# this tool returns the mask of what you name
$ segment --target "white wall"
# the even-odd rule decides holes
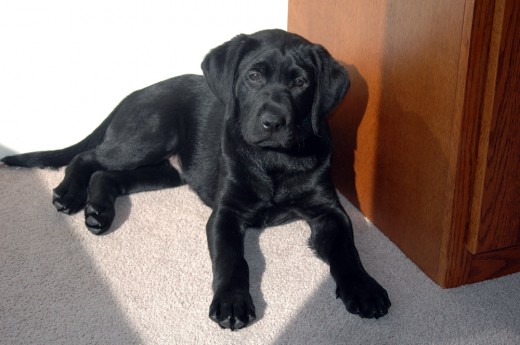
[[[287,0],[100,0],[81,1],[61,0],[1,0],[0,5],[0,158],[8,153],[61,148],[77,142],[90,133],[110,112],[124,96],[132,91],[175,75],[200,72],[200,63],[208,50],[241,33],[250,33],[267,28],[287,28]]]

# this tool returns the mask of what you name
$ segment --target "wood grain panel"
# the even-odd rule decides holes
[[[460,126],[456,126],[451,134],[455,137],[459,135],[457,139],[459,144],[452,154],[452,160],[457,162],[457,171],[454,181],[447,181],[446,185],[454,188],[453,210],[450,218],[445,222],[445,226],[438,230],[443,232],[440,256],[440,262],[437,282],[444,287],[454,287],[464,284],[468,279],[471,262],[471,254],[467,249],[468,233],[470,229],[470,220],[472,209],[471,201],[475,191],[475,180],[479,166],[477,161],[482,117],[488,77],[488,67],[490,59],[491,42],[495,9],[495,1],[477,0],[475,2],[467,1],[463,27],[467,30],[464,36],[468,41],[462,41],[462,59],[467,59],[466,66],[461,65],[460,80],[464,82],[458,90],[461,106],[457,108],[454,115],[461,118]]]
[[[482,198],[484,191],[484,182],[486,174],[489,139],[491,129],[497,72],[502,23],[504,12],[505,0],[495,1],[478,1],[476,11],[478,13],[473,31],[472,62],[469,74],[481,76],[479,80],[474,78],[468,86],[467,105],[466,113],[469,119],[466,127],[473,132],[471,136],[471,149],[467,152],[477,159],[473,167],[474,174],[472,195],[467,196],[471,203],[470,218],[468,233],[467,247],[473,254],[477,253],[481,216]]]
[[[492,278],[496,278],[516,272],[520,271],[520,246],[517,246],[501,250],[475,255],[472,259],[471,268],[468,279],[465,283],[473,283]]]
[[[503,16],[500,45],[497,50],[498,60],[496,83],[488,144],[487,159],[483,163],[486,167],[481,206],[479,214],[480,226],[478,233],[478,252],[483,252],[520,245],[520,78],[520,2],[515,0],[507,0],[505,4]]]

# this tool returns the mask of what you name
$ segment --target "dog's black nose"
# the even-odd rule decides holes
[[[277,131],[281,128],[286,125],[286,121],[284,116],[270,113],[263,113],[260,119],[262,126],[267,130],[272,132]]]

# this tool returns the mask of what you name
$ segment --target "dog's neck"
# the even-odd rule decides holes
[[[331,149],[331,143],[322,137],[314,136],[309,137],[298,145],[288,149],[272,148],[267,148],[250,145],[240,136],[227,133],[222,136],[222,149],[225,159],[231,160],[228,166],[233,167],[250,168],[262,172],[270,177],[274,177],[278,174],[282,173],[286,175],[312,171],[318,169],[326,169],[330,168]],[[240,161],[240,165],[235,163]]]

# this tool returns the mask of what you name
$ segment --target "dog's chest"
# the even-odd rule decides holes
[[[256,192],[261,200],[265,202],[267,206],[274,208],[284,208],[289,207],[295,204],[300,200],[305,188],[305,184],[301,176],[289,176],[281,174],[276,174],[266,179],[264,183],[260,183],[256,185]]]
[[[298,186],[286,181],[282,183],[274,184],[269,188],[265,188],[261,193],[262,204],[257,210],[256,216],[260,226],[273,226],[285,223],[293,220],[297,218],[298,209],[302,206],[304,197],[302,197],[304,194],[302,186]]]

